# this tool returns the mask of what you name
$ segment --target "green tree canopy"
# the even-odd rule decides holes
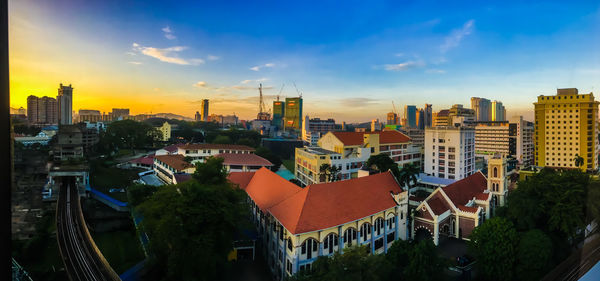
[[[158,140],[160,133],[158,130],[147,123],[139,122],[132,120],[123,120],[121,121],[115,121],[109,124],[105,132],[101,133],[99,143],[98,145],[101,151],[109,152],[117,148],[133,149],[135,148],[152,147]]]
[[[366,166],[370,168],[374,168],[381,172],[385,172],[391,170],[398,180],[401,181],[401,174],[397,164],[386,154],[381,153],[379,154],[370,156],[367,161]]]
[[[255,150],[255,154],[266,159],[272,163],[273,164],[272,171],[278,171],[283,162],[282,162],[281,158],[273,153],[272,152],[272,151],[265,147],[261,146]]]
[[[471,240],[468,245],[470,250],[476,258],[477,262],[478,273],[486,280],[513,280],[513,266],[515,265],[518,241],[518,235],[511,221],[501,217],[495,217],[486,221],[481,225],[474,229],[470,237]]]
[[[546,274],[549,268],[552,259],[553,251],[553,245],[551,240],[543,231],[536,229],[524,233],[521,237],[518,245],[516,269],[516,277],[521,280],[538,280]]]
[[[227,171],[223,165],[224,159],[217,157],[211,157],[206,159],[205,163],[196,163],[196,170],[192,175],[194,179],[201,183],[206,184],[216,185],[223,184],[227,182]]]
[[[223,135],[218,135],[217,138],[216,136],[212,142],[212,143],[219,144],[232,144],[231,138],[229,136]]]
[[[446,265],[446,260],[440,257],[438,253],[435,245],[431,239],[425,239],[416,243],[413,248],[409,252],[409,257],[408,255],[409,262],[407,266],[404,270],[404,275],[407,280],[421,280],[425,281],[430,280],[438,280],[442,279],[443,271]]]

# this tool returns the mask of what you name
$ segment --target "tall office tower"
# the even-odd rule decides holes
[[[64,125],[68,125],[72,124],[72,115],[73,89],[71,85],[67,86],[63,86],[61,82],[58,92],[57,100],[58,108],[58,118],[59,124]]]
[[[492,114],[491,101],[487,99],[483,98],[476,97],[472,97],[471,100],[471,109],[475,111],[475,120],[478,121],[492,121]]]
[[[302,105],[303,101],[301,97],[297,97],[295,98],[286,98],[285,104],[284,121],[285,121],[284,128],[286,130],[291,129],[300,131],[302,127]]]
[[[503,102],[498,101],[494,101],[491,103],[491,107],[492,111],[491,113],[492,119],[489,121],[505,121],[506,119],[506,115],[505,117],[506,112],[505,108],[502,103]]]
[[[196,122],[201,121],[201,116],[199,112],[197,110],[194,117],[194,119]]]
[[[130,114],[130,110],[127,108],[113,108],[112,111],[112,118],[115,120],[124,120],[128,118]]]
[[[416,122],[417,120],[416,128],[420,129],[424,129],[425,128],[424,119],[424,109],[417,109],[416,114]]]
[[[534,103],[535,111],[535,166],[562,167],[576,167],[574,160],[578,154],[584,161],[580,169],[596,170],[598,166],[598,106],[599,102],[594,99],[593,93],[585,94],[578,94],[577,88],[569,88],[565,89],[557,89],[557,95],[553,96],[538,95],[538,101]]]
[[[28,122],[32,125],[58,124],[58,108],[56,99],[49,97],[45,96],[41,98],[31,95],[27,99],[27,114]]]
[[[398,123],[398,118],[397,114],[393,112],[389,112],[388,114],[387,112],[387,119],[386,124],[389,125],[397,125]]]
[[[285,110],[285,102],[283,101],[275,100],[277,101],[273,101],[273,109],[272,122],[272,126],[276,127],[277,129],[275,130],[279,130],[283,129],[283,122]]]
[[[416,106],[412,105],[406,105],[404,111],[404,119],[405,117],[407,121],[407,127],[414,128],[416,128],[417,124],[416,115]]]
[[[475,172],[475,130],[471,127],[459,126],[461,127],[434,127],[425,129],[424,162],[424,172],[429,175],[441,178],[460,180]]]
[[[431,127],[432,125],[433,120],[433,116],[432,105],[430,104],[425,104],[425,106],[423,109],[424,113],[423,118],[424,128]]]
[[[208,121],[209,111],[209,100],[207,99],[203,99],[201,105],[201,121],[205,121],[206,122]]]

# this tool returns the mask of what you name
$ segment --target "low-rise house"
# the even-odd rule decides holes
[[[365,245],[373,253],[385,253],[396,239],[406,239],[407,235],[406,217],[408,210],[408,192],[402,189],[390,171],[345,181],[316,184],[302,188],[284,179],[266,168],[262,168],[255,172],[245,172],[231,173],[228,178],[232,182],[239,185],[248,195],[248,201],[252,209],[253,221],[263,241],[263,250],[269,266],[279,280],[303,270],[309,270],[313,262],[320,256],[330,256],[337,252],[342,253],[345,248],[355,245]]]
[[[253,154],[222,153],[214,156],[215,157],[224,158],[223,166],[227,169],[228,172],[248,172],[256,171],[263,167],[270,169],[273,165],[271,162],[257,155]]]
[[[177,154],[192,158],[192,161],[198,161],[203,162],[207,158],[213,156],[224,153],[241,154],[249,154],[253,153],[255,149],[251,147],[243,145],[221,144],[195,143],[193,144],[185,144],[178,146],[177,150]]]
[[[192,164],[186,161],[185,160],[183,155],[158,155],[154,157],[154,170],[157,176],[167,184],[174,184],[177,182],[175,176],[179,174],[192,174],[195,170],[195,165]]]

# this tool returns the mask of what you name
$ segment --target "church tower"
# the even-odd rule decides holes
[[[490,193],[492,197],[490,202],[490,206],[492,209],[496,207],[503,206],[505,202],[508,191],[507,184],[507,159],[503,156],[505,155],[497,154],[489,158],[488,165],[487,188]]]

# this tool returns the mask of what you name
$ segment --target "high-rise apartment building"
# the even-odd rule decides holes
[[[475,172],[475,131],[472,127],[462,126],[458,127],[434,127],[425,129],[424,162],[424,172],[429,175],[441,178],[460,180]]]
[[[29,124],[34,125],[58,124],[58,107],[56,99],[49,97],[45,96],[40,98],[32,95],[27,97],[27,117]]]
[[[501,101],[493,101],[491,104],[491,108],[492,110],[491,115],[492,117],[490,121],[505,121],[506,119],[506,110]]]
[[[507,121],[483,121],[474,123],[475,131],[475,147],[476,155],[484,158],[487,160],[496,154],[503,154],[507,156],[511,156],[518,160],[523,166],[528,166],[533,164],[533,123],[523,120],[523,116],[516,116]]]
[[[328,119],[324,119],[316,118],[310,119],[308,115],[306,115],[303,123],[302,124],[302,138],[304,141],[312,146],[316,145],[321,136],[331,131],[331,132],[335,131],[335,120],[330,118]]]
[[[303,101],[301,97],[297,97],[295,98],[286,98],[285,105],[285,112],[284,119],[285,123],[284,125],[284,129],[288,130],[290,129],[300,131],[302,127],[302,105]]]
[[[59,124],[64,125],[68,125],[72,124],[72,115],[73,115],[72,111],[73,93],[73,89],[70,85],[65,87],[61,82],[58,92],[57,100],[58,110],[58,118]]]
[[[389,125],[395,125],[399,124],[398,120],[398,116],[397,114],[393,112],[389,112],[388,114],[387,112],[387,117],[386,124]]]
[[[417,126],[417,118],[416,114],[417,110],[416,106],[412,105],[406,105],[404,109],[404,117],[406,120],[406,126],[412,128],[416,128]]]
[[[201,103],[201,121],[205,121],[205,122],[209,121],[209,100],[207,99],[203,99]]]
[[[491,115],[491,101],[487,99],[483,98],[476,97],[472,97],[471,100],[471,107],[475,112],[475,120],[478,121],[493,121]]]
[[[454,126],[459,123],[462,124],[476,121],[475,120],[475,112],[473,109],[465,108],[460,104],[454,104],[450,109],[446,110],[442,110],[435,114],[433,118],[433,127],[441,127]]]
[[[598,106],[599,102],[594,99],[593,93],[585,94],[578,94],[577,88],[569,88],[565,89],[557,89],[557,95],[551,96],[538,95],[538,101],[534,103],[535,111],[535,166],[562,167],[576,167],[575,159],[578,155],[584,159],[581,169],[596,170],[598,166]]]
[[[113,120],[127,120],[130,115],[130,110],[127,108],[113,108],[112,111],[112,116]]]
[[[433,116],[432,105],[430,104],[425,104],[425,106],[423,109],[423,120],[424,128],[431,127],[432,125],[433,119],[432,114]]]
[[[272,122],[272,126],[276,127],[276,130],[280,130],[283,129],[284,123],[283,124],[285,109],[285,102],[283,101],[275,100],[277,101],[273,101],[273,109]]]

